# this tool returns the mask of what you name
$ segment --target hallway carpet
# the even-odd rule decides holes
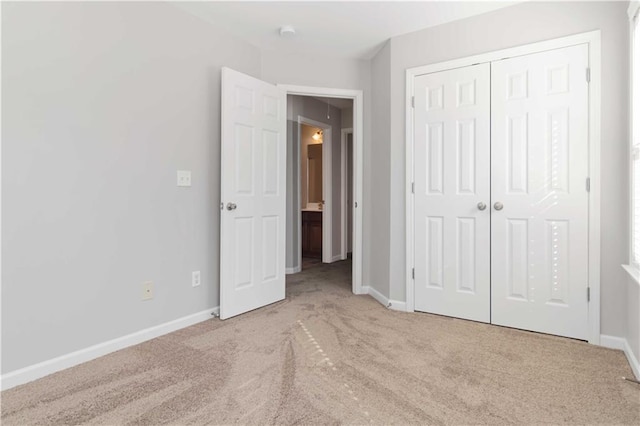
[[[228,320],[213,319],[10,390],[2,393],[2,425],[51,424],[468,424],[640,424],[640,387],[620,379],[632,373],[623,353],[572,340],[432,315],[390,311],[368,296],[355,296],[350,293],[349,261],[315,267],[288,278],[287,300]]]

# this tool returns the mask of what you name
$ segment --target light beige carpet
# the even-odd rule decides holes
[[[632,373],[623,353],[577,341],[420,313],[409,314],[388,310],[368,296],[353,296],[350,291],[348,262],[314,267],[288,278],[287,300],[224,322],[214,319],[50,376],[2,393],[2,425],[48,424],[350,424],[560,424],[640,424],[640,387],[620,379]]]

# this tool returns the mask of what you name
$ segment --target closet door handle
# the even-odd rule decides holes
[[[230,210],[234,210],[238,207],[237,206],[235,203],[231,203],[231,202],[227,204],[227,210],[232,211]]]
[[[486,205],[484,202],[480,202],[477,204],[477,208],[481,211],[485,210],[487,206]]]
[[[496,202],[494,205],[494,209],[498,211],[502,210],[504,206],[503,205],[501,202]]]

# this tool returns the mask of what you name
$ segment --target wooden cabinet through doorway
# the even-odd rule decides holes
[[[322,211],[302,211],[302,256],[310,258],[322,258]]]

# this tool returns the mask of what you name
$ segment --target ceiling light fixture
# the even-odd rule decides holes
[[[321,139],[322,139],[322,131],[318,131],[312,136],[312,140],[313,139],[317,141]]]
[[[285,25],[280,28],[280,36],[286,38],[290,38],[294,36],[296,32],[294,27],[290,25]]]

